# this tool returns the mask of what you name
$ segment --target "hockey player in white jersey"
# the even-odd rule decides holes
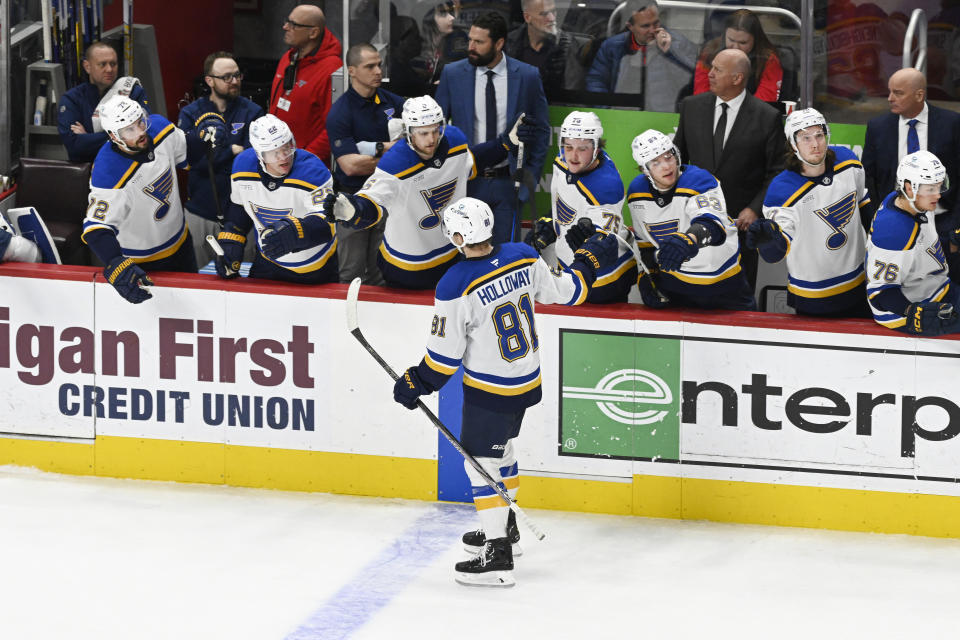
[[[437,285],[434,312],[426,353],[419,365],[407,369],[394,386],[394,400],[413,410],[419,397],[441,388],[459,367],[463,365],[463,418],[460,443],[513,498],[519,486],[514,440],[519,433],[524,411],[541,400],[539,353],[540,346],[534,315],[534,302],[576,305],[584,302],[596,272],[610,266],[617,254],[616,238],[601,232],[588,239],[573,257],[569,267],[553,271],[532,248],[522,243],[490,244],[494,217],[488,205],[474,198],[463,198],[444,210],[442,231],[466,258],[450,268]],[[456,565],[456,580],[466,585],[513,586],[513,545],[520,539],[515,520],[505,501],[487,486],[471,465],[465,464],[483,530],[464,535],[464,542],[480,554]]]
[[[554,159],[551,183],[552,217],[538,219],[524,240],[539,250],[549,264],[569,265],[575,251],[585,239],[583,229],[576,223],[583,217],[591,219],[596,228],[628,238],[629,234],[622,216],[624,192],[622,179],[614,163],[603,147],[603,127],[598,117],[592,112],[574,111],[567,115],[561,126],[559,140],[559,155]],[[637,279],[637,265],[632,253],[626,246],[622,246],[616,262],[607,269],[599,273],[589,295],[588,302],[601,304],[605,303],[626,302],[630,290]]]
[[[441,215],[446,206],[466,195],[467,182],[476,176],[478,170],[498,163],[521,142],[534,143],[537,131],[533,121],[521,115],[510,132],[495,140],[468,148],[466,135],[453,125],[445,125],[442,109],[432,97],[424,96],[406,100],[402,114],[404,136],[383,155],[374,173],[355,195],[341,193],[329,196],[325,206],[328,218],[353,228],[364,229],[373,227],[386,215],[386,224],[377,262],[388,286],[431,290],[460,254],[441,231]]]
[[[335,229],[323,216],[323,200],[332,190],[332,176],[322,161],[306,150],[296,148],[296,142],[288,125],[274,115],[269,114],[252,121],[249,132],[251,147],[241,152],[234,160],[231,176],[231,204],[225,217],[224,230],[217,235],[225,256],[216,260],[217,274],[224,278],[237,278],[248,232],[255,226],[258,233],[258,251],[250,271],[250,277],[314,284],[338,281]]]
[[[707,171],[694,165],[683,165],[678,150],[670,138],[661,132],[651,129],[637,136],[632,143],[632,154],[641,172],[629,184],[627,200],[641,252],[656,260],[660,270],[653,273],[653,283],[673,304],[706,309],[756,310],[756,302],[739,264],[739,242],[735,222],[728,216],[724,197],[717,179]],[[664,306],[645,277],[637,281],[645,304],[657,308]],[[651,258],[645,264],[655,264]]]
[[[757,248],[761,257],[769,263],[779,262],[785,255],[788,274],[788,303],[801,315],[840,317],[870,317],[866,302],[864,269],[865,237],[860,212],[870,201],[866,190],[863,166],[852,151],[844,147],[829,145],[830,131],[825,118],[814,108],[792,112],[786,119],[784,130],[789,146],[785,162],[785,170],[775,177],[769,186],[764,201],[764,218],[754,221],[747,230],[745,241],[748,248]]]
[[[945,166],[929,151],[919,151],[902,158],[897,169],[897,190],[888,195],[877,212],[868,237],[865,266],[867,273],[867,296],[875,321],[884,326],[905,333],[929,337],[960,331],[960,318],[957,313],[960,295],[951,285],[946,258],[934,224],[933,216],[941,195],[949,188]]]
[[[146,115],[140,104],[124,96],[116,96],[100,108],[100,120],[110,139],[98,152],[91,175],[89,203],[81,237],[105,265],[104,276],[124,298],[133,303],[140,303],[152,296],[145,287],[152,284],[146,272],[156,270],[196,272],[197,267],[179,194],[176,169],[188,167],[188,157],[197,157],[205,152],[206,140],[215,139],[223,130],[223,124],[202,124],[190,138],[159,114]]]

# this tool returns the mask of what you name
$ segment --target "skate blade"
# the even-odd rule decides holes
[[[493,571],[482,573],[472,573],[456,572],[455,579],[457,583],[467,586],[478,587],[508,588],[516,585],[512,571]]]
[[[475,556],[479,554],[483,547],[481,546],[475,546],[464,544],[463,546],[464,550],[471,554]],[[517,542],[512,545],[512,555],[514,559],[523,555],[523,551],[521,547]]]

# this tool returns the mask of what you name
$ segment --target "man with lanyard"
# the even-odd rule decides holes
[[[226,135],[223,140],[215,140],[208,153],[191,165],[188,177],[188,200],[184,206],[198,265],[206,265],[215,255],[205,240],[206,235],[215,235],[221,230],[223,219],[230,205],[230,174],[235,156],[249,146],[249,123],[265,114],[263,109],[240,94],[243,75],[233,55],[225,51],[218,51],[207,56],[203,65],[204,80],[210,91],[210,95],[202,97],[183,107],[180,113],[178,127],[186,133],[202,127],[207,119],[214,119],[226,124]],[[247,243],[246,262],[253,259],[253,243]],[[208,163],[212,157],[213,163],[212,173]]]
[[[100,108],[116,95],[126,96],[139,103],[148,112],[147,97],[137,78],[128,76],[117,78],[118,60],[116,51],[108,44],[97,41],[87,46],[82,65],[89,78],[89,82],[82,83],[66,92],[61,99],[58,114],[58,131],[71,162],[92,162],[104,144],[110,140],[101,123],[99,113]]]
[[[330,146],[326,128],[326,120],[331,104],[331,74],[341,67],[341,44],[326,27],[324,14],[318,7],[311,5],[297,5],[284,23],[284,41],[291,47],[280,60],[273,81],[268,113],[276,116],[288,124],[294,137],[304,149],[314,154],[324,162],[329,162]]]
[[[348,72],[351,80],[349,89],[333,105],[327,118],[327,126],[334,159],[334,183],[336,192],[355,194],[373,173],[383,155],[403,133],[402,113],[404,98],[381,88],[382,76],[381,57],[374,47],[366,42],[352,46],[348,51],[346,58]],[[383,285],[384,281],[376,263],[386,221],[382,220],[373,227],[366,229],[341,228],[338,234],[338,252],[341,282],[349,282],[360,276],[364,284]]]

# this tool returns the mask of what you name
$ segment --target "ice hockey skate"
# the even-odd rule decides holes
[[[512,571],[514,566],[511,545],[507,537],[487,540],[479,554],[469,560],[460,562],[455,565],[456,575],[456,582],[468,586],[501,587],[511,587],[515,585]]]
[[[510,540],[512,547],[512,557],[518,557],[524,554],[519,544],[520,534],[517,524],[515,513],[511,510],[508,514],[506,533],[506,537]],[[483,548],[486,541],[486,537],[482,528],[463,534],[462,539],[463,545],[465,550],[473,554],[478,554]]]

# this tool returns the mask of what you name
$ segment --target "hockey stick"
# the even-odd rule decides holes
[[[206,235],[206,241],[215,253],[217,257],[224,260],[224,264],[225,272],[228,277],[233,275],[233,274],[238,272],[232,268],[226,261],[224,257],[224,252],[216,237],[212,235]]]
[[[435,426],[468,463],[472,466],[483,479],[507,504],[517,517],[521,521],[532,531],[538,540],[544,539],[545,535],[508,494],[490,475],[473,456],[466,451],[457,439],[438,418],[419,398],[416,404]],[[363,335],[359,327],[357,308],[358,295],[361,284],[361,278],[357,277],[351,283],[348,290],[346,301],[346,311],[347,327],[350,332],[389,375],[395,382],[399,377],[392,368],[369,343]]]
[[[619,244],[623,245],[632,252],[637,263],[639,270],[650,278],[650,283],[654,291],[661,301],[665,304],[669,302],[667,296],[661,292],[654,285],[652,275],[650,271],[645,264],[641,256],[640,250],[636,247],[636,236],[632,228],[626,227],[633,241],[628,242],[615,233],[613,234],[617,239]]]

